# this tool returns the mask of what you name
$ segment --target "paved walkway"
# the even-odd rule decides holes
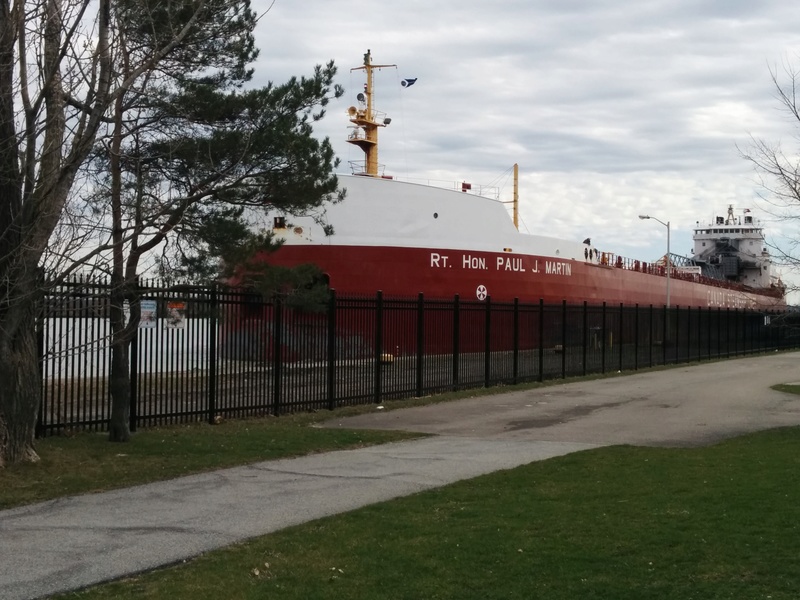
[[[104,493],[62,499],[0,512],[0,598],[11,600],[42,597],[157,567],[292,525],[491,472],[602,445],[624,443],[673,446],[702,444],[750,431],[800,423],[800,397],[771,391],[769,385],[800,380],[800,354],[778,354],[604,380],[507,393],[400,411],[380,411],[367,415],[328,422],[328,426],[408,429],[436,433],[437,437],[263,463]]]

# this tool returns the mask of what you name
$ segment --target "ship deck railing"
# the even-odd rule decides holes
[[[385,165],[379,163],[378,167],[379,171],[377,178],[388,179],[403,183],[408,183],[441,189],[456,191],[495,200],[499,200],[501,191],[499,187],[491,185],[478,184],[462,181],[441,180],[420,178],[414,178],[384,174]],[[348,163],[350,167],[350,174],[360,176],[370,176],[366,171],[366,161],[350,160]]]
[[[695,273],[690,273],[682,270],[673,264],[670,268],[670,278],[676,280],[687,281],[725,289],[778,296],[782,294],[781,288],[777,286],[765,289],[758,289],[740,283],[718,279]],[[604,266],[634,271],[661,277],[667,277],[667,267],[661,262],[645,262],[620,256],[613,253],[603,252],[597,254],[596,262]]]

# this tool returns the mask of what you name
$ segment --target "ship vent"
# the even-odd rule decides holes
[[[722,257],[721,264],[721,269],[724,277],[728,278],[731,277],[737,277],[739,272],[739,261],[738,257],[732,256],[726,256]]]

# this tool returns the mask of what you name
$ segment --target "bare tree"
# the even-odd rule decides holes
[[[770,73],[775,92],[775,96],[782,112],[786,114],[793,128],[792,137],[794,146],[788,151],[781,142],[752,138],[748,148],[740,150],[741,156],[753,164],[762,191],[760,192],[761,208],[778,220],[785,224],[800,222],[800,96],[800,70],[791,66],[786,66],[780,75],[777,69],[771,69]],[[795,271],[800,270],[800,238],[793,239],[787,238],[778,243],[771,244],[776,258],[781,264]],[[791,290],[797,287],[788,286]]]
[[[183,11],[182,28],[160,32],[158,42],[139,54],[122,79],[114,76],[114,49],[120,49],[118,34],[111,17],[115,4],[108,0],[0,0],[0,464],[37,460],[33,439],[41,389],[35,334],[35,306],[42,289],[41,259],[61,218],[78,172],[90,153],[110,107],[144,74],[155,71],[161,62],[187,49],[182,45],[185,38],[209,11],[206,0],[166,2]]]

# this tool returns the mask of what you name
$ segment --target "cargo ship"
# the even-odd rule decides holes
[[[513,215],[509,215],[505,202],[468,183],[460,183],[448,188],[401,181],[386,174],[378,161],[378,131],[392,121],[374,107],[374,70],[391,66],[373,64],[369,50],[361,66],[352,69],[363,71],[366,81],[348,112],[350,127],[347,141],[364,151],[364,160],[353,164],[353,174],[340,176],[340,185],[347,191],[344,201],[328,206],[324,215],[275,216],[271,224],[273,234],[283,245],[266,260],[283,267],[311,263],[320,267],[330,287],[341,295],[373,295],[379,290],[387,297],[459,298],[477,300],[591,304],[779,310],[786,308],[785,287],[774,273],[761,225],[745,208],[738,212],[732,207],[706,225],[695,225],[693,257],[684,257],[668,253],[653,262],[629,259],[594,246],[588,238],[581,241],[521,233],[518,229],[517,169],[515,165]]]

